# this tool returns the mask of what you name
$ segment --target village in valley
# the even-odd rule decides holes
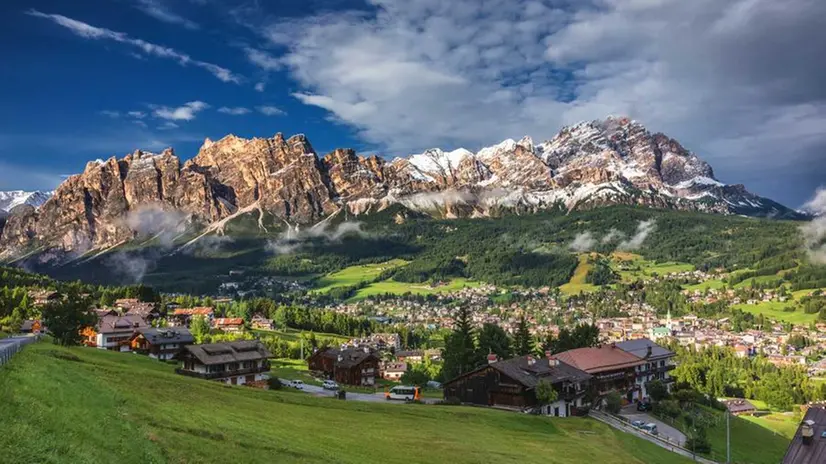
[[[557,288],[504,287],[470,282],[460,288],[438,291],[442,283],[431,284],[432,292],[376,294],[368,297],[332,300],[303,283],[250,280],[222,284],[216,296],[156,295],[151,299],[103,297],[80,332],[81,345],[120,353],[124,356],[141,355],[174,365],[176,375],[260,389],[285,389],[309,395],[358,401],[405,402],[473,405],[553,417],[590,416],[625,431],[632,431],[663,447],[719,459],[719,440],[708,435],[719,432],[721,420],[711,405],[771,430],[775,440],[792,438],[772,429],[774,419],[793,431],[810,402],[826,400],[826,385],[820,378],[826,370],[826,324],[813,316],[805,325],[741,309],[764,304],[793,304],[823,296],[818,289],[798,292],[758,285],[727,285],[728,275],[670,264],[666,273],[634,271],[633,282],[599,286],[586,284]],[[809,377],[805,392],[783,400],[770,399],[763,386],[736,387],[735,378],[714,386],[710,371],[699,385],[685,382],[690,366],[702,361],[702,353],[723,353],[744,365],[765,363]],[[687,401],[702,401],[695,414],[709,422],[704,431],[674,425]],[[26,295],[33,308],[44,308],[66,297],[49,288],[31,288]],[[301,310],[260,297],[274,288],[305,306]],[[20,333],[49,333],[42,320],[22,320]],[[244,273],[235,271],[228,277],[237,280]],[[685,400],[698,391],[700,400]],[[470,344],[461,349],[461,336]]]

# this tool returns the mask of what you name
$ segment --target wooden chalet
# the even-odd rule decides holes
[[[374,386],[376,377],[379,373],[379,358],[366,348],[360,349],[355,348],[343,349],[327,348],[329,349],[316,351],[308,360],[308,366],[309,370],[318,372],[340,384],[360,386]]]
[[[169,360],[177,358],[183,350],[185,346],[194,343],[194,339],[189,330],[184,328],[143,328],[137,330],[130,341],[130,346],[132,351],[148,355],[149,357],[161,360]]]
[[[403,362],[410,363],[414,364],[423,362],[425,354],[422,350],[411,350],[407,351],[399,351],[394,354],[399,362]]]
[[[254,315],[251,320],[251,326],[253,329],[264,330],[274,330],[275,326],[273,320],[265,318],[260,315]]]
[[[170,327],[189,327],[190,324],[193,317],[202,316],[206,318],[210,323],[213,318],[214,310],[210,307],[197,307],[193,308],[175,308],[167,317],[167,321]]]
[[[745,399],[734,398],[722,401],[722,402],[726,407],[732,415],[752,415],[757,412],[757,409],[752,403]]]
[[[543,414],[565,417],[584,414],[587,410],[586,396],[592,376],[582,370],[553,358],[538,359],[530,355],[499,361],[494,354],[487,359],[489,364],[459,376],[443,384],[445,399],[455,398],[464,403],[518,409],[536,409]],[[557,391],[559,400],[551,404],[540,404],[536,397],[535,390],[540,382],[550,382]]]
[[[35,290],[31,290],[28,292],[28,296],[33,306],[38,307],[42,307],[46,305],[51,302],[59,300],[61,296],[57,291],[45,289],[37,289]]]
[[[669,372],[676,368],[676,353],[661,346],[649,339],[643,338],[616,343],[616,347],[641,359],[645,362],[636,367],[635,389],[632,393],[632,400],[641,400],[649,397],[647,386],[650,382],[657,380],[663,383],[670,393],[674,381]]]
[[[148,321],[153,320],[161,315],[157,309],[157,304],[152,302],[143,302],[138,299],[129,299],[125,298],[116,300],[114,306],[122,311],[126,315],[136,315],[141,317]]]
[[[103,316],[98,318],[98,321],[95,327],[87,327],[82,330],[81,334],[84,338],[83,343],[88,346],[98,347],[96,348],[118,351],[131,351],[130,341],[135,332],[148,327],[148,325],[144,319],[138,316],[130,315],[121,316],[117,314],[107,313]]]
[[[597,394],[602,395],[614,391],[626,396],[628,401],[640,395],[641,386],[637,384],[637,367],[646,364],[645,360],[619,348],[614,344],[596,347],[580,348],[566,351],[553,355],[554,358],[585,372],[593,376],[591,383]]]
[[[404,375],[407,370],[407,364],[403,362],[386,363],[381,366],[381,377],[386,380],[391,381],[400,381],[402,375]]]
[[[176,369],[176,373],[183,375],[235,385],[241,385],[266,380],[266,373],[271,369],[268,358],[272,355],[260,341],[239,341],[199,345],[186,345],[179,357],[182,363],[180,368]]]
[[[212,328],[226,332],[238,333],[244,331],[244,320],[241,318],[217,318],[212,321]]]
[[[24,333],[25,334],[29,333],[38,334],[43,330],[42,324],[41,324],[40,320],[25,320],[21,325],[20,329],[20,333]]]

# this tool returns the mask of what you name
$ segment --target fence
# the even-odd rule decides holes
[[[31,335],[23,337],[16,337],[0,340],[0,367],[6,363],[11,359],[13,355],[20,351],[25,345],[39,340],[40,336],[38,335]]]
[[[695,460],[704,464],[718,464],[718,462],[701,457],[696,455],[689,450],[684,448],[677,442],[667,437],[657,435],[653,435],[643,430],[632,426],[626,418],[620,416],[616,416],[602,411],[591,410],[589,413],[590,416],[613,427],[644,438],[656,444],[673,452]]]

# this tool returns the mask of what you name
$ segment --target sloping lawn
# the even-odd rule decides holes
[[[32,463],[289,463],[293,462],[312,463],[546,463],[665,464],[690,462],[657,446],[589,419],[555,419],[470,407],[358,403],[283,391],[265,391],[204,381],[173,374],[173,366],[128,353],[115,353],[86,348],[67,349],[41,343],[28,347],[0,371],[0,460],[5,464]]]

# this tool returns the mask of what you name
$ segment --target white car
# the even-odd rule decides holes
[[[298,380],[282,379],[281,382],[285,386],[303,390],[304,384],[303,380]]]
[[[335,381],[331,380],[325,380],[322,385],[322,388],[326,390],[338,390],[339,386]]]

